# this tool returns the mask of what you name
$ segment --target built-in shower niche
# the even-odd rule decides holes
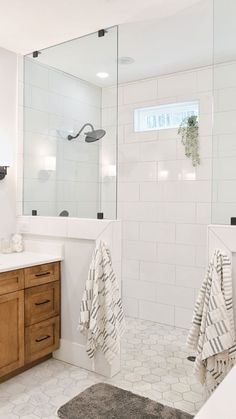
[[[23,190],[23,215],[64,216],[84,218],[97,218],[97,213],[103,213],[105,218],[116,219],[116,170],[117,114],[113,108],[112,130],[109,126],[109,121],[102,121],[103,89],[112,85],[113,95],[117,96],[117,27],[107,29],[104,37],[99,37],[97,33],[43,50],[34,58],[32,53],[24,57],[24,99],[23,103],[24,121],[24,167]]]

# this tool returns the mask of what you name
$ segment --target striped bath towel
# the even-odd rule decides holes
[[[89,357],[93,358],[97,348],[101,349],[109,363],[120,353],[120,339],[125,329],[125,323],[123,310],[118,283],[115,274],[113,270],[110,252],[106,244],[101,241],[95,250],[90,267],[87,281],[80,308],[80,317],[79,328],[81,332],[87,336],[87,352]]]
[[[221,382],[235,363],[236,359],[236,349],[232,294],[232,282],[231,263],[227,255],[220,250],[216,250],[211,260],[196,303],[191,328],[187,340],[187,346],[192,350],[197,350],[194,371],[201,383],[206,385],[206,388],[210,394]]]

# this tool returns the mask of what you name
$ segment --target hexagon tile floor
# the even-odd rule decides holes
[[[204,400],[202,387],[193,376],[193,364],[186,359],[189,354],[185,346],[187,331],[182,329],[163,325],[148,321],[133,319],[127,319],[127,330],[122,342],[122,361],[121,372],[112,379],[106,379],[96,374],[62,362],[51,359],[15,377],[0,385],[0,419],[36,419],[41,418],[48,419],[57,418],[56,411],[60,406],[91,385],[103,381],[134,392],[160,402],[164,404],[178,408],[193,414],[199,410]]]

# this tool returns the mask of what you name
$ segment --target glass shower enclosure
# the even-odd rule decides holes
[[[236,10],[236,4],[235,0],[227,0],[226,4],[220,0],[214,0],[214,50],[213,81],[213,167],[212,222],[214,224],[224,224],[229,225],[231,222],[231,218],[234,218],[233,222],[235,225],[236,219],[236,116],[236,48],[235,44],[236,28],[235,22]]]
[[[58,216],[66,216],[84,218],[97,218],[97,213],[103,213],[104,218],[116,219],[117,211],[117,120],[118,52],[117,27],[112,27],[107,29],[24,56],[24,156],[23,197],[23,215]]]

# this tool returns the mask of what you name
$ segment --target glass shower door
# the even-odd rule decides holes
[[[236,15],[236,4],[234,0],[229,0],[225,3],[220,0],[214,0],[214,50],[213,83],[214,106],[213,119],[213,190],[212,213],[212,224],[230,224],[232,217],[236,217],[236,46],[235,42],[236,32],[236,27],[235,23]]]
[[[101,31],[24,56],[24,171],[23,188],[24,192],[23,207],[23,215],[64,216],[87,218],[96,218],[98,213],[103,213],[105,218],[116,219],[116,178],[117,156],[117,26]]]

